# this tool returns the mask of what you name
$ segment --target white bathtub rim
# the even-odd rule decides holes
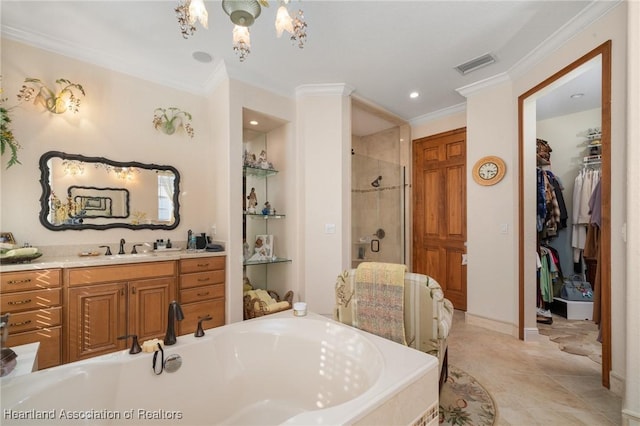
[[[207,330],[204,337],[196,338],[192,335],[178,336],[178,344],[165,347],[165,357],[173,353],[180,353],[182,348],[214,339],[222,333],[231,332],[235,328],[249,325],[252,321],[266,321],[286,318],[295,321],[316,321],[329,322],[365,336],[383,355],[383,372],[365,392],[353,399],[328,408],[305,411],[286,420],[281,424],[292,425],[304,425],[308,424],[327,425],[352,423],[365,416],[390,399],[398,392],[414,383],[433,368],[437,369],[438,359],[432,356],[348,326],[336,322],[323,316],[311,313],[304,317],[294,317],[291,310],[277,314]],[[100,368],[107,368],[111,365],[116,369],[121,363],[148,362],[150,367],[152,354],[144,353],[137,355],[130,355],[127,350],[113,353],[92,358],[75,363],[68,364],[18,377],[1,379],[3,408],[11,408],[26,400],[29,396],[20,400],[11,398],[8,391],[14,386],[27,386],[32,396],[51,389],[51,381],[67,380],[70,374],[81,374],[85,365],[100,364]],[[393,378],[400,373],[404,379],[400,380]],[[384,357],[390,355],[394,361],[390,362]]]

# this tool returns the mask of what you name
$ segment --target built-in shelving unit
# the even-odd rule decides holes
[[[282,174],[276,167],[285,163],[278,138],[270,138],[268,133],[261,134],[255,131],[245,129],[243,171],[243,242],[245,246],[243,260],[243,274],[250,282],[254,289],[276,290],[284,293],[283,289],[291,289],[286,280],[286,266],[280,265],[292,262],[288,256],[285,238],[287,231],[285,208],[286,196]],[[265,247],[265,256],[260,254],[260,247]],[[252,192],[256,195],[250,201],[249,196]],[[268,152],[269,148],[273,148],[273,152]]]

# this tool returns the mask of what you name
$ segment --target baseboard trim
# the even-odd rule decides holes
[[[623,397],[624,393],[625,385],[625,378],[619,375],[612,370],[609,375],[610,377],[610,391],[618,396]]]
[[[525,328],[524,331],[524,341],[527,342],[538,342],[542,340],[543,340],[543,335],[539,334],[539,330],[536,326],[535,328]]]
[[[494,331],[509,335],[518,338],[518,328],[516,325],[509,323],[479,316],[465,312],[465,322],[468,324],[488,329]]]
[[[627,424],[632,425],[636,424],[640,424],[640,412],[636,412],[628,409],[623,409],[622,412],[622,417],[627,420]]]

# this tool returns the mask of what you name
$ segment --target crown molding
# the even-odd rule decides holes
[[[329,83],[330,84],[310,84],[298,86],[295,91],[296,97],[313,96],[324,96],[328,95],[349,96],[355,90],[352,86],[342,83],[337,83],[333,84]]]
[[[165,78],[152,68],[138,67],[132,68],[127,64],[123,63],[121,59],[112,56],[108,56],[102,51],[89,49],[35,32],[27,32],[17,28],[8,26],[3,26],[1,31],[2,37],[19,42],[53,53],[98,66],[107,69],[182,91],[197,95],[202,95],[205,89],[201,86],[187,83],[179,80]]]
[[[620,4],[623,0],[615,0],[609,1],[606,0],[602,1],[596,1],[590,4],[582,11],[541,43],[528,54],[505,72],[493,76],[456,89],[457,92],[466,97],[478,91],[498,85],[526,74],[534,65],[542,60],[555,51],[576,35],[583,31],[589,25],[601,18],[614,8]]]
[[[524,57],[510,68],[507,72],[514,80],[526,74],[533,66],[558,49],[572,38],[581,32],[587,27],[605,15],[620,4],[623,0],[599,0],[591,3],[577,15],[556,31]]]
[[[429,113],[422,115],[410,120],[409,123],[412,127],[414,127],[426,124],[436,120],[456,114],[466,112],[466,102],[458,104],[445,108]]]
[[[215,66],[214,70],[209,76],[205,82],[204,87],[205,93],[209,94],[215,90],[219,85],[226,81],[230,79],[226,66],[225,62],[223,60],[219,60]]]
[[[476,92],[510,81],[511,79],[507,72],[502,72],[504,73],[497,74],[493,76],[470,84],[457,89],[456,91],[463,96],[466,97]]]

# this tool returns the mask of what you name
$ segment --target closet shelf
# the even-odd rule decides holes
[[[594,164],[601,163],[602,159],[602,156],[600,155],[591,155],[583,157],[583,163],[586,164]]]

